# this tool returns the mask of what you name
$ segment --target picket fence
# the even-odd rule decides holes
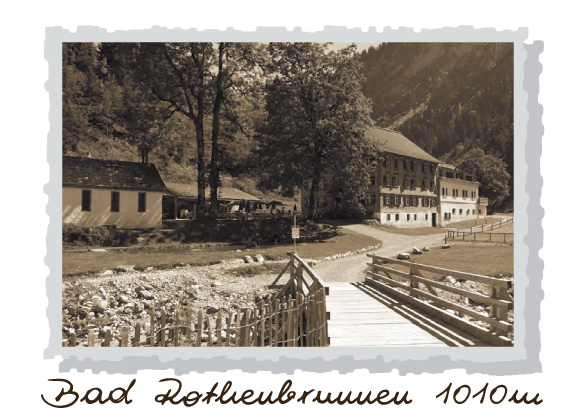
[[[63,346],[74,347],[78,346],[99,347],[136,347],[145,346],[168,347],[230,347],[234,346],[249,347],[316,347],[328,345],[327,326],[327,317],[325,301],[325,291],[322,287],[308,296],[299,293],[294,297],[290,295],[273,301],[263,300],[251,307],[227,313],[219,311],[215,320],[201,310],[195,312],[190,308],[178,308],[171,312],[151,309],[149,325],[144,322],[137,322],[132,330],[125,326],[119,334],[114,334],[112,329],[106,329],[101,331],[97,328],[88,328],[86,340],[78,340],[76,334],[71,334],[68,339],[63,339]],[[114,336],[121,337],[114,340]]]

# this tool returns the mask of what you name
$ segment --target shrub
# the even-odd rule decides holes
[[[62,240],[64,244],[83,246],[110,246],[114,245],[117,238],[117,230],[110,227],[83,227],[75,225],[63,225],[63,231]]]

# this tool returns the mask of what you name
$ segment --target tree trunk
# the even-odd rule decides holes
[[[322,155],[316,152],[314,156],[313,168],[312,183],[309,198],[308,214],[307,217],[309,219],[314,219],[316,210],[316,194],[318,193],[322,170]]]
[[[220,43],[218,50],[218,69],[216,85],[216,93],[213,110],[212,140],[211,151],[210,180],[210,188],[211,210],[217,213],[219,209],[218,196],[219,175],[218,156],[218,144],[220,129],[220,111],[224,93],[223,88],[223,58],[225,47],[225,43]]]
[[[197,156],[198,157],[197,164],[197,171],[198,175],[197,179],[198,197],[198,204],[196,210],[196,215],[197,219],[204,218],[206,207],[205,203],[206,171],[204,153],[204,141],[203,120],[203,116],[199,116],[197,122],[195,122],[196,128]]]

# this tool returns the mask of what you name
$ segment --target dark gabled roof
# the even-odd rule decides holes
[[[440,161],[426,152],[399,132],[394,131],[377,127],[370,127],[367,132],[366,135],[379,145],[380,149],[387,152],[436,163],[442,163]]]
[[[155,191],[164,191],[166,187],[154,164],[145,164],[141,163],[78,157],[63,156],[63,186],[73,187],[102,188]]]
[[[218,187],[218,198],[222,200],[241,200],[258,201],[258,198],[239,189],[231,187]],[[166,185],[168,192],[181,197],[186,197],[197,198],[198,192],[196,183],[188,184],[168,182]],[[206,187],[205,194],[206,199],[210,197],[210,189]]]

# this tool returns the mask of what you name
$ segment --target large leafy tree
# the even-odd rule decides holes
[[[460,143],[454,150],[446,154],[442,159],[453,164],[461,170],[472,174],[476,177],[477,181],[481,183],[480,190],[481,195],[488,198],[492,207],[502,204],[510,195],[511,189],[510,185],[511,181],[511,176],[507,170],[507,166],[504,161],[491,154],[487,154],[482,148],[478,147],[468,148]]]
[[[149,89],[154,96],[166,105],[165,110],[168,117],[178,113],[189,119],[192,123],[195,134],[197,157],[197,174],[198,206],[197,213],[200,217],[204,214],[206,179],[206,167],[204,125],[207,111],[207,103],[211,97],[212,69],[215,62],[215,55],[212,43],[148,43],[138,44],[134,46],[135,66],[134,72]]]
[[[330,51],[327,44],[315,43],[270,43],[269,48],[271,60],[266,88],[266,107],[267,115],[261,135],[260,153],[264,160],[262,166],[266,172],[266,185],[273,187],[280,186],[283,191],[289,193],[295,191],[306,180],[312,182],[308,205],[308,219],[314,216],[316,207],[315,196],[321,186],[323,178],[332,180],[343,193],[342,202],[354,205],[367,186],[369,170],[364,161],[365,155],[372,151],[372,145],[365,136],[366,129],[371,126],[371,102],[362,94],[361,85],[363,81],[360,62],[355,46],[336,51]]]

